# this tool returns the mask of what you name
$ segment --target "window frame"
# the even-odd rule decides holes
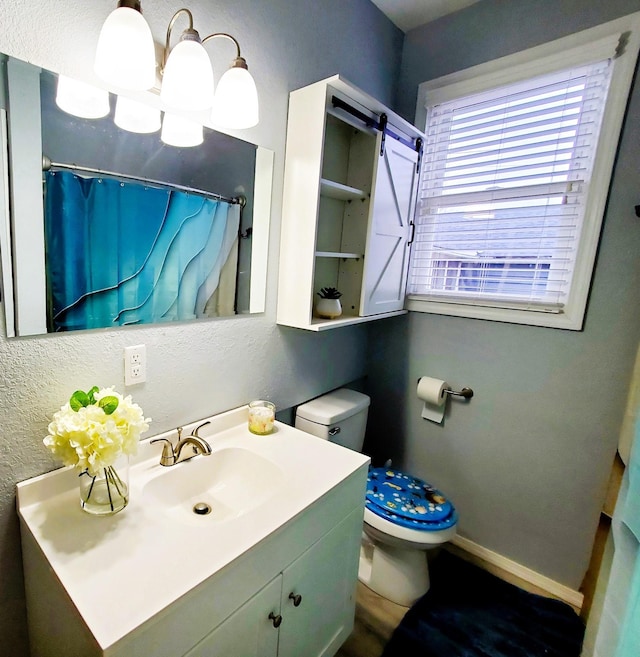
[[[571,330],[581,330],[583,325],[615,159],[640,46],[640,11],[562,38],[426,82],[419,85],[415,122],[417,126],[426,126],[427,105],[481,92],[605,58],[611,54],[613,44],[619,40],[623,47],[616,50],[621,55],[616,57],[601,126],[586,203],[583,228],[578,242],[573,281],[568,300],[560,314],[520,308],[515,304],[481,305],[474,299],[452,301],[427,299],[418,295],[408,295],[405,306],[410,311],[414,311]]]

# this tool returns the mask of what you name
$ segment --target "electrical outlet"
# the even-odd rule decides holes
[[[124,349],[124,361],[125,387],[146,381],[146,349],[145,345],[129,346]]]

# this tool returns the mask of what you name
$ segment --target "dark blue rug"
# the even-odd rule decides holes
[[[449,553],[442,551],[434,564],[431,574],[431,588],[407,613],[387,644],[382,657],[580,657],[585,625],[571,607],[560,601],[528,593]]]

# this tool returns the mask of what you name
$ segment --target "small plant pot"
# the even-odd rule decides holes
[[[342,307],[339,299],[320,298],[316,303],[316,315],[321,318],[332,319],[339,317],[342,313]]]

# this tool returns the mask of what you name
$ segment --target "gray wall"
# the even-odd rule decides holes
[[[274,0],[258,3],[251,0],[189,0],[196,27],[203,34],[219,31],[230,32],[238,38],[260,92],[262,117],[258,127],[244,133],[244,137],[275,151],[275,162],[266,313],[260,316],[172,325],[9,340],[0,334],[0,618],[1,645],[15,657],[28,655],[18,523],[14,507],[14,483],[57,467],[41,443],[51,416],[77,388],[112,385],[123,392],[123,347],[141,343],[147,344],[148,382],[127,390],[153,420],[150,432],[158,433],[194,419],[241,405],[253,398],[267,397],[284,409],[365,374],[367,329],[358,326],[320,335],[279,328],[275,324],[275,313],[286,117],[289,91],[339,72],[371,94],[389,102],[393,99],[401,55],[402,35],[368,0]],[[28,0],[18,3],[3,3],[0,12],[0,51],[43,67],[92,81],[91,63],[101,24],[115,6],[114,0],[62,0],[58,2]],[[143,9],[157,41],[162,43],[168,22],[179,5],[166,0],[143,0]],[[232,53],[221,44],[210,47],[215,69],[227,65]]]
[[[631,99],[614,176],[584,330],[576,332],[416,313],[370,326],[369,384],[373,399],[368,448],[379,461],[390,457],[448,493],[459,510],[461,535],[577,590],[587,567],[604,492],[615,451],[640,330],[640,221],[634,216],[634,205],[640,202],[640,89],[636,87]],[[466,9],[406,34],[398,106],[410,121],[414,116],[417,86],[421,82],[551,40],[640,9],[637,0],[484,0]],[[453,386],[471,386],[477,394],[470,403],[452,403],[443,427],[422,420],[414,385],[421,374],[448,380]]]

